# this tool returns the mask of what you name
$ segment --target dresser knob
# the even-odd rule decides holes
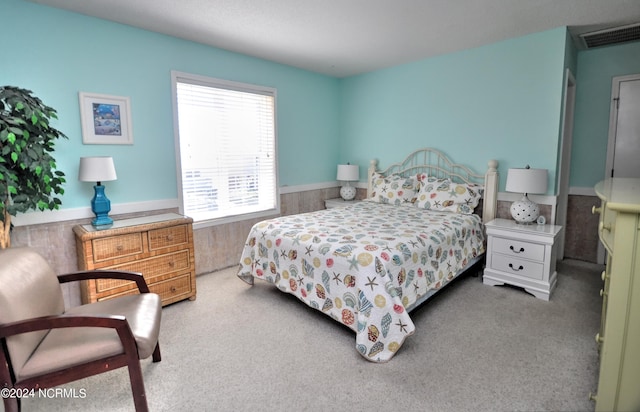
[[[589,394],[589,400],[591,401],[595,401],[593,402],[597,401],[597,394],[595,394],[591,392]]]
[[[592,214],[600,214],[602,212],[602,208],[600,207],[596,207],[595,204],[592,208]]]
[[[121,251],[124,250],[124,246],[122,245],[117,245],[116,248],[117,251]]]
[[[513,266],[514,265],[510,263],[508,266],[514,271],[519,271],[524,269],[522,265],[520,265],[517,269]]]
[[[511,245],[509,249],[515,253],[521,253],[525,251],[525,249],[521,247],[520,248],[519,250],[515,250],[514,246]]]
[[[175,293],[177,290],[175,286],[172,286],[170,289],[171,293]]]
[[[167,241],[173,241],[174,238],[173,235],[167,235],[166,238]]]
[[[600,336],[600,333],[598,333],[595,335],[595,339],[596,343],[601,344],[604,342],[604,338]]]
[[[601,275],[602,282],[603,281],[605,281],[606,277],[606,271],[603,271]]]
[[[175,267],[175,263],[174,261],[170,261],[169,263],[168,261],[168,264],[170,268],[174,268]]]
[[[601,231],[605,230],[607,231],[611,231],[611,225],[609,224],[605,225],[604,222],[600,222],[599,225],[599,230]]]
[[[600,296],[602,297],[607,295],[606,291],[605,293],[603,289],[601,289],[600,292]]]

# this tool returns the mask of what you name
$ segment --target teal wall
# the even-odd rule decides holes
[[[79,156],[113,155],[119,180],[108,183],[108,194],[113,203],[127,203],[177,198],[170,70],[176,70],[229,80],[257,84],[277,88],[279,174],[280,186],[309,184],[335,180],[335,166],[338,156],[338,113],[339,81],[334,78],[103,20],[19,0],[2,0],[0,4],[3,38],[0,83],[30,89],[47,104],[57,109],[59,120],[53,125],[69,136],[69,140],[58,143],[55,155],[59,167],[68,176],[62,208],[86,207],[93,193],[92,184],[77,182]],[[103,145],[82,145],[78,96],[79,91],[131,97],[134,146]],[[313,153],[313,162],[308,161],[309,153]]]
[[[75,181],[80,156],[113,155],[118,169],[119,181],[109,182],[109,195],[114,203],[129,203],[177,198],[170,78],[171,70],[269,86],[278,89],[278,129],[279,177],[281,186],[296,186],[334,181],[336,163],[349,162],[361,165],[361,182],[370,158],[377,158],[382,166],[396,161],[413,149],[429,146],[438,147],[456,160],[483,171],[489,158],[500,161],[502,191],[508,167],[530,166],[550,169],[548,194],[555,193],[565,67],[570,68],[578,80],[570,186],[592,187],[604,174],[612,76],[640,73],[640,43],[576,52],[564,27],[343,79],[338,79],[111,22],[19,0],[1,0],[0,5],[4,36],[0,83],[31,89],[48,104],[58,110],[59,120],[54,124],[71,138],[58,144],[56,155],[59,167],[68,174],[63,208],[85,207],[93,192],[90,184]],[[78,101],[80,91],[131,97],[134,146],[82,145]]]
[[[566,28],[560,28],[510,40],[361,75],[342,80],[341,100],[343,116],[341,120],[343,159],[366,166],[370,157],[376,157],[382,166],[396,161],[411,150],[423,147],[438,147],[456,161],[472,165],[477,171],[485,171],[488,159],[497,159],[501,172],[500,190],[504,190],[507,168],[530,166],[549,170],[549,193],[554,193],[565,61]]]
[[[640,73],[640,42],[586,50],[578,52],[578,66],[576,94],[576,108],[572,151],[571,170],[571,186],[580,187],[592,187],[605,176],[612,83],[614,77]]]

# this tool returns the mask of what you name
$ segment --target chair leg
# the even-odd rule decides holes
[[[159,342],[157,342],[156,346],[153,353],[152,358],[153,362],[160,362],[161,360],[161,354],[159,344]]]
[[[131,384],[132,393],[136,412],[148,412],[148,408],[141,367],[140,363],[141,362],[138,361],[129,363],[128,367]]]
[[[7,412],[19,412],[21,409],[20,399],[19,398],[15,398],[3,397],[4,411]]]

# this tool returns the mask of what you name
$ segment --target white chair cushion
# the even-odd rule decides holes
[[[43,373],[62,369],[94,360],[122,353],[123,349],[115,329],[104,328],[84,327],[82,328],[64,328],[51,330],[33,354],[27,361],[17,377],[21,380]],[[145,359],[153,353],[158,339],[161,320],[161,304],[160,297],[152,292],[138,295],[130,295],[76,307],[70,309],[64,314],[71,315],[121,315],[126,317],[138,346],[138,355],[140,359]]]

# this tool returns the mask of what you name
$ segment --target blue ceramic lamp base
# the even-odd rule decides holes
[[[105,187],[98,182],[98,184],[94,186],[95,193],[93,198],[91,201],[92,210],[96,217],[92,221],[92,225],[97,227],[100,226],[104,226],[113,224],[113,220],[107,215],[110,211],[110,200],[106,197],[105,192]]]

